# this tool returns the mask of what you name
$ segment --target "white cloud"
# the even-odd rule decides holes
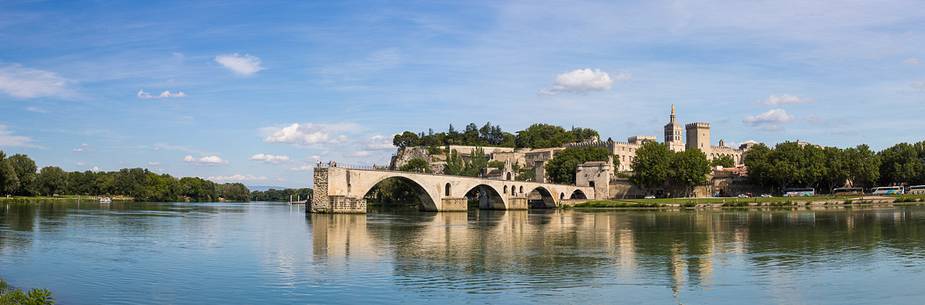
[[[148,162],[147,165],[150,166],[160,166],[161,164],[160,162],[152,161],[153,162]]]
[[[268,163],[274,163],[274,164],[288,161],[291,159],[285,155],[276,155],[259,153],[254,155],[250,158],[251,160],[260,161]]]
[[[6,125],[0,124],[0,147],[36,147],[32,142],[33,141],[30,137],[14,135],[13,132],[8,129]]]
[[[232,54],[222,54],[215,57],[214,61],[222,65],[226,68],[238,75],[247,76],[252,75],[264,69],[261,65],[261,60],[257,57],[247,54],[241,55],[237,53]]]
[[[210,176],[205,179],[210,180],[217,182],[223,182],[234,181],[238,182],[249,181],[265,181],[269,179],[264,176],[257,176],[249,175],[236,174],[228,176]]]
[[[268,127],[263,129],[267,135],[264,139],[265,142],[272,143],[283,143],[303,145],[309,145],[329,143],[334,144],[348,142],[348,137],[344,135],[334,135],[334,133],[355,130],[359,128],[354,124],[347,123],[333,124],[295,123],[282,128],[276,127]]]
[[[140,88],[136,95],[140,99],[154,99],[175,98],[179,98],[186,97],[185,93],[181,91],[173,92],[166,90],[157,95],[153,95],[147,92]]]
[[[781,95],[771,95],[765,100],[760,103],[773,106],[780,105],[787,105],[800,104],[813,103],[814,101],[813,99],[805,98],[793,95],[785,94]]]
[[[350,154],[351,157],[367,157],[372,154],[371,153],[371,152],[363,150],[358,150],[360,151],[355,151]]]
[[[611,89],[615,81],[623,81],[631,79],[630,73],[620,73],[612,78],[608,73],[595,69],[585,68],[587,69],[578,69],[558,75],[554,83],[550,88],[542,89],[540,93],[546,95],[553,95],[564,92],[580,93],[594,91],[605,91]]]
[[[72,150],[74,152],[85,152],[89,145],[85,143],[82,143],[77,147]]]
[[[305,164],[297,167],[290,168],[290,170],[295,171],[313,171],[314,167],[314,165]]]
[[[397,148],[392,144],[392,139],[387,138],[381,135],[374,135],[368,139],[365,145],[367,150],[393,150]]]
[[[751,116],[747,116],[743,121],[744,123],[755,126],[761,126],[759,125],[770,126],[779,126],[777,125],[788,123],[795,118],[782,109],[773,109],[766,112],[757,115]]]
[[[22,67],[21,65],[9,65],[0,68],[0,91],[17,98],[58,97],[66,97],[72,94],[68,87],[70,81],[60,76],[53,72]]]
[[[26,111],[38,113],[47,113],[48,111],[42,108],[31,106],[25,108]]]
[[[904,63],[910,65],[918,65],[922,63],[920,59],[916,58],[909,58],[905,60],[904,59]]]
[[[227,164],[228,162],[215,155],[204,156],[199,158],[195,158],[190,155],[186,155],[183,160],[188,163],[199,165],[216,165]]]
[[[920,90],[925,90],[925,81],[916,81],[910,84],[913,89]]]

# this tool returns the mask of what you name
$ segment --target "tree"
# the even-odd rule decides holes
[[[0,150],[0,194],[12,194],[16,192],[20,189],[20,180],[19,180],[13,165],[11,161],[7,159],[4,153]]]
[[[409,147],[416,146],[420,144],[420,137],[416,134],[410,131],[406,131],[401,134],[395,135],[393,138],[393,145],[400,148],[404,148]]]
[[[571,142],[581,142],[588,141],[594,139],[599,139],[599,134],[595,129],[577,127],[573,127],[569,132],[571,135]]]
[[[66,187],[67,179],[67,174],[61,168],[53,166],[46,167],[43,167],[39,172],[36,178],[38,193],[48,196],[63,193]]]
[[[636,151],[636,156],[632,163],[632,167],[634,172],[630,180],[634,184],[649,188],[660,187],[664,186],[669,176],[669,167],[671,164],[671,152],[665,144],[654,142],[646,142]]]
[[[735,166],[735,162],[732,157],[725,155],[724,155],[717,158],[715,158],[710,162],[710,166],[721,166],[725,168],[730,168]]]
[[[776,185],[771,177],[771,168],[770,159],[773,152],[769,147],[764,144],[758,144],[749,149],[743,156],[743,162],[748,169],[748,179],[754,184],[764,186],[769,186]]]
[[[429,163],[425,160],[421,158],[413,158],[399,168],[400,171],[413,172],[419,172],[430,173],[430,168]]]
[[[576,180],[576,170],[579,165],[585,162],[592,161],[606,161],[610,155],[609,151],[603,147],[590,146],[588,147],[571,147],[557,152],[554,158],[547,162],[545,166],[545,170],[550,179],[557,183],[570,184],[574,184]]]
[[[518,132],[515,141],[516,147],[523,148],[541,148],[560,147],[565,143],[570,142],[573,138],[571,134],[561,127],[547,124],[533,124],[525,130]]]
[[[916,147],[907,143],[901,143],[895,145],[880,152],[880,158],[882,162],[880,168],[880,179],[883,184],[915,183],[921,181],[922,177],[925,172],[925,164],[920,153]]]
[[[693,149],[687,149],[681,152],[670,153],[670,165],[667,176],[667,180],[674,186],[681,187],[685,194],[689,196],[692,192],[694,186],[706,184],[707,180],[707,176],[710,171],[710,164],[703,152],[695,148]]]
[[[845,162],[849,172],[849,177],[854,186],[858,186],[867,188],[872,187],[879,180],[880,176],[881,159],[877,154],[870,150],[869,146],[861,144],[854,148],[848,148],[845,152]]]
[[[27,156],[23,154],[16,154],[7,159],[13,168],[19,181],[19,188],[15,193],[18,195],[28,196],[35,193],[35,183],[37,168],[35,162]]]

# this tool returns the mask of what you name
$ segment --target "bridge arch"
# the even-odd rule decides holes
[[[577,189],[570,195],[569,199],[588,199],[587,195],[582,191],[579,189]]]
[[[424,211],[437,211],[438,209],[437,203],[439,202],[440,198],[431,193],[425,186],[426,185],[411,177],[405,176],[397,173],[390,175],[385,175],[374,180],[370,183],[366,184],[353,186],[348,183],[348,189],[355,187],[365,198],[369,198],[371,194],[377,186],[382,187],[381,183],[389,183],[386,181],[400,181],[411,187],[420,204],[419,208]]]
[[[502,195],[502,192],[497,189],[497,188],[487,184],[478,184],[468,188],[464,196],[470,199],[478,200],[478,209],[507,209],[507,201],[505,200],[506,194]]]
[[[528,208],[554,208],[558,205],[552,193],[546,188],[542,186],[538,186],[533,189],[527,194],[528,204]]]

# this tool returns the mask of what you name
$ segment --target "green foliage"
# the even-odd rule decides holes
[[[773,149],[763,145],[758,145],[751,148],[745,155],[744,162],[749,170],[749,178],[753,183],[768,187],[782,189],[788,187],[813,187],[823,193],[833,188],[844,186],[849,181],[856,187],[874,187],[884,170],[891,167],[881,165],[881,156],[876,154],[866,145],[862,145],[852,148],[842,149],[834,147],[821,147],[813,145],[802,146],[794,142],[786,142],[776,145]],[[895,150],[887,149],[881,155],[899,156],[895,152],[902,151],[903,147]],[[905,164],[906,161],[894,158],[898,164]]]
[[[400,148],[420,146],[424,146],[434,148],[452,145],[489,146],[514,147],[514,135],[510,133],[502,131],[501,127],[488,122],[480,128],[476,124],[472,123],[468,124],[463,132],[458,132],[451,124],[447,132],[434,133],[431,129],[425,134],[424,132],[418,133],[407,131],[393,137],[393,145]]]
[[[37,191],[39,194],[48,196],[56,194],[63,194],[67,183],[67,173],[60,168],[55,166],[49,166],[41,169],[38,174],[36,179]]]
[[[567,143],[580,142],[599,137],[598,132],[592,129],[584,128],[572,128],[572,130],[568,131],[561,127],[548,124],[534,124],[522,131],[517,132],[516,141],[516,147],[521,148],[541,148],[560,147]]]
[[[46,289],[33,289],[27,292],[25,292],[20,289],[15,289],[11,287],[4,281],[0,280],[0,305],[53,305],[55,302],[50,291]]]
[[[633,175],[629,180],[634,184],[649,188],[660,187],[665,185],[668,180],[672,153],[665,144],[653,142],[646,142],[637,150],[635,158],[632,163]]]
[[[545,170],[550,179],[556,183],[571,184],[575,183],[576,179],[575,174],[578,165],[588,161],[606,161],[610,155],[607,149],[603,147],[570,147],[556,153],[554,158],[545,164]]]
[[[897,144],[880,152],[880,157],[882,161],[880,168],[880,179],[883,184],[890,184],[907,183],[918,184],[925,181],[925,142],[919,142],[914,145],[906,143]]]
[[[413,172],[417,172],[430,173],[430,167],[429,162],[421,158],[413,158],[399,168],[400,171]]]
[[[456,151],[451,151],[448,155],[446,167],[444,169],[444,174],[451,175],[478,177],[485,168],[489,167],[489,158],[481,148],[477,148],[466,158],[462,158]],[[501,165],[503,168],[503,163]]]
[[[202,201],[215,201],[221,199],[232,201],[248,201],[250,191],[241,183],[219,184],[196,177],[189,177],[178,179],[166,174],[157,174],[141,168],[122,169],[116,172],[67,172],[58,167],[52,166],[44,167],[36,174],[35,163],[25,155],[18,154],[6,159],[0,158],[0,181],[8,181],[11,175],[17,183],[4,182],[0,188],[18,195],[83,195],[122,195],[132,197],[137,201],[175,201],[179,200]]]
[[[718,158],[713,159],[710,163],[710,166],[721,166],[725,168],[730,168],[735,166],[735,162],[732,157],[724,155]]]
[[[707,181],[707,176],[710,171],[710,165],[704,153],[697,149],[688,149],[682,152],[671,153],[670,162],[667,178],[668,182],[674,186],[680,187],[685,191],[685,195],[689,196],[695,185],[704,185]]]
[[[251,201],[264,201],[285,202],[289,201],[291,195],[292,200],[303,199],[307,199],[311,197],[313,190],[309,188],[305,188],[293,189],[289,188],[278,190],[272,188],[266,191],[256,191],[250,192]]]
[[[20,182],[17,175],[14,167],[10,159],[7,159],[5,154],[0,150],[0,194],[12,194],[17,192],[20,188]]]

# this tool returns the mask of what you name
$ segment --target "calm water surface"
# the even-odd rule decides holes
[[[742,211],[471,211],[467,213],[436,213],[379,211],[364,215],[307,215],[299,208],[281,204],[59,204],[0,204],[0,277],[19,287],[50,287],[61,304],[482,304],[486,303],[617,304],[925,304],[925,207],[862,209]]]

